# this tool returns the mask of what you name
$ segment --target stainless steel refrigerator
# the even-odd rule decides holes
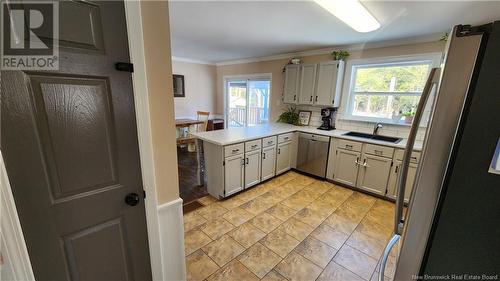
[[[397,244],[399,250],[394,280],[435,280],[439,278],[474,280],[478,276],[484,280],[489,277],[500,281],[500,70],[500,21],[475,27],[461,25],[454,27],[450,34],[441,68],[432,70],[421,98],[409,138],[398,183],[394,235],[386,246],[381,263],[379,280],[383,280],[386,262],[391,249]],[[422,157],[406,213],[404,211],[403,198],[410,155],[425,103],[432,103],[433,108],[425,137]]]

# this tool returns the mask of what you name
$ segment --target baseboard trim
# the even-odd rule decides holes
[[[160,240],[162,252],[162,259],[164,278],[166,280],[186,280],[185,250],[184,249],[184,234],[183,215],[182,204],[183,200],[180,198],[176,199],[158,206],[158,211],[160,234]]]

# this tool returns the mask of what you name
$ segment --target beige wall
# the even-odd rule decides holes
[[[173,74],[177,74],[184,75],[186,97],[174,97],[175,109],[175,118],[189,118],[196,117],[196,111],[208,111],[212,114],[216,114],[216,66],[214,65],[199,64],[176,61],[174,60],[172,63]]]
[[[287,107],[281,103],[281,98],[283,87],[283,74],[282,76],[283,67],[288,63],[289,59],[284,59],[231,65],[217,66],[217,112],[223,113],[224,109],[223,77],[230,75],[255,74],[258,73],[272,73],[272,83],[270,107],[270,121],[276,121],[279,115]],[[350,51],[351,55],[348,59],[354,59],[380,57],[408,55],[421,53],[440,52],[444,50],[444,42],[430,42],[425,43],[377,48],[354,50]],[[331,60],[331,56],[327,54],[322,55],[315,55],[302,57],[303,62],[318,62],[327,60]]]
[[[142,18],[145,59],[148,90],[152,141],[155,169],[158,203],[160,204],[172,201],[179,197],[178,182],[177,155],[176,149],[174,115],[174,104],[172,83],[172,79],[165,79],[172,76],[169,17],[168,10],[168,2],[158,1],[145,1],[141,3],[141,12]]]

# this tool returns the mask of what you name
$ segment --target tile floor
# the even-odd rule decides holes
[[[209,196],[198,199],[205,206],[184,216],[186,262],[188,280],[307,280],[336,281],[377,280],[379,260],[384,247],[392,232],[394,204],[374,197],[291,171],[225,200],[217,200]],[[390,280],[394,270],[395,254],[391,252],[386,271],[386,280]]]

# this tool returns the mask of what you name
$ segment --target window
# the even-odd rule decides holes
[[[271,77],[239,77],[237,78],[226,78],[226,121],[228,128],[235,127],[253,126],[269,122],[269,101],[271,82]]]
[[[348,119],[399,124],[410,123],[415,112],[431,68],[438,64],[440,56],[434,55],[434,56],[407,58],[403,60],[388,59],[389,62],[379,59],[375,62],[363,61],[354,62],[352,65],[349,94],[345,118]]]

